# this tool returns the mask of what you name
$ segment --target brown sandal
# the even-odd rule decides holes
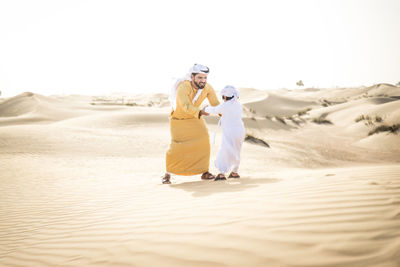
[[[172,177],[168,174],[165,174],[163,178],[162,176],[162,184],[171,184],[170,178]]]
[[[215,176],[211,174],[211,173],[207,171],[208,172],[203,173],[201,177],[201,179],[206,180],[216,179],[215,178]]]
[[[216,178],[215,177],[214,181],[222,180],[226,180],[226,178],[224,174],[220,173],[221,174],[218,174]]]
[[[237,173],[231,172],[228,178],[240,178],[240,175]]]

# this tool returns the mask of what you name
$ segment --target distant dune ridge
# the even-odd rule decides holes
[[[172,185],[162,185],[159,180],[165,170],[165,156],[170,140],[168,117],[170,109],[167,94],[143,95],[117,94],[102,96],[46,96],[29,92],[0,100],[0,266],[294,266],[368,266],[389,267],[400,266],[400,88],[389,84],[379,84],[368,87],[323,89],[319,88],[262,91],[249,88],[239,89],[247,137],[243,147],[239,179],[229,179],[225,182],[201,181],[199,176],[173,176]],[[216,173],[213,163],[220,144],[221,133],[219,129],[216,145],[212,145],[210,171]],[[206,117],[211,139],[214,135],[219,117]]]

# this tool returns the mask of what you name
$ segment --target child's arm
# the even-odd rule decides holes
[[[214,106],[209,106],[205,107],[205,112],[212,114],[222,114],[223,112],[224,103],[221,104],[213,107]]]

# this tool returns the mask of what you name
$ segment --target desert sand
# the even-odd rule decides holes
[[[29,92],[0,101],[0,266],[301,266],[400,267],[400,131],[396,131],[396,125],[400,124],[400,88],[389,84],[379,84],[369,87],[323,89],[313,88],[290,90],[285,89],[264,91],[246,88],[240,89],[248,138],[242,147],[241,178],[224,181],[201,181],[199,176],[173,176],[171,185],[160,184],[170,139],[168,116],[170,110],[167,95],[45,96]],[[220,142],[219,131],[216,144],[211,146],[211,173],[217,172],[213,164]],[[206,121],[212,139],[216,129],[217,117],[207,117]],[[370,134],[380,126],[383,131]]]

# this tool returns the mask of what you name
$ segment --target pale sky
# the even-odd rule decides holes
[[[174,77],[183,76],[194,63],[204,64],[210,67],[209,83],[217,90],[228,84],[240,87],[250,87],[260,89],[295,88],[298,80],[302,79],[306,87],[358,86],[384,82],[395,84],[400,81],[400,0],[345,0],[341,1],[261,0],[206,0],[202,1],[178,0],[163,1],[159,0],[128,1],[110,0],[47,0],[0,0],[0,89],[4,98],[28,91],[47,95],[56,94],[77,94],[96,95],[117,92],[142,93],[169,92]]]

